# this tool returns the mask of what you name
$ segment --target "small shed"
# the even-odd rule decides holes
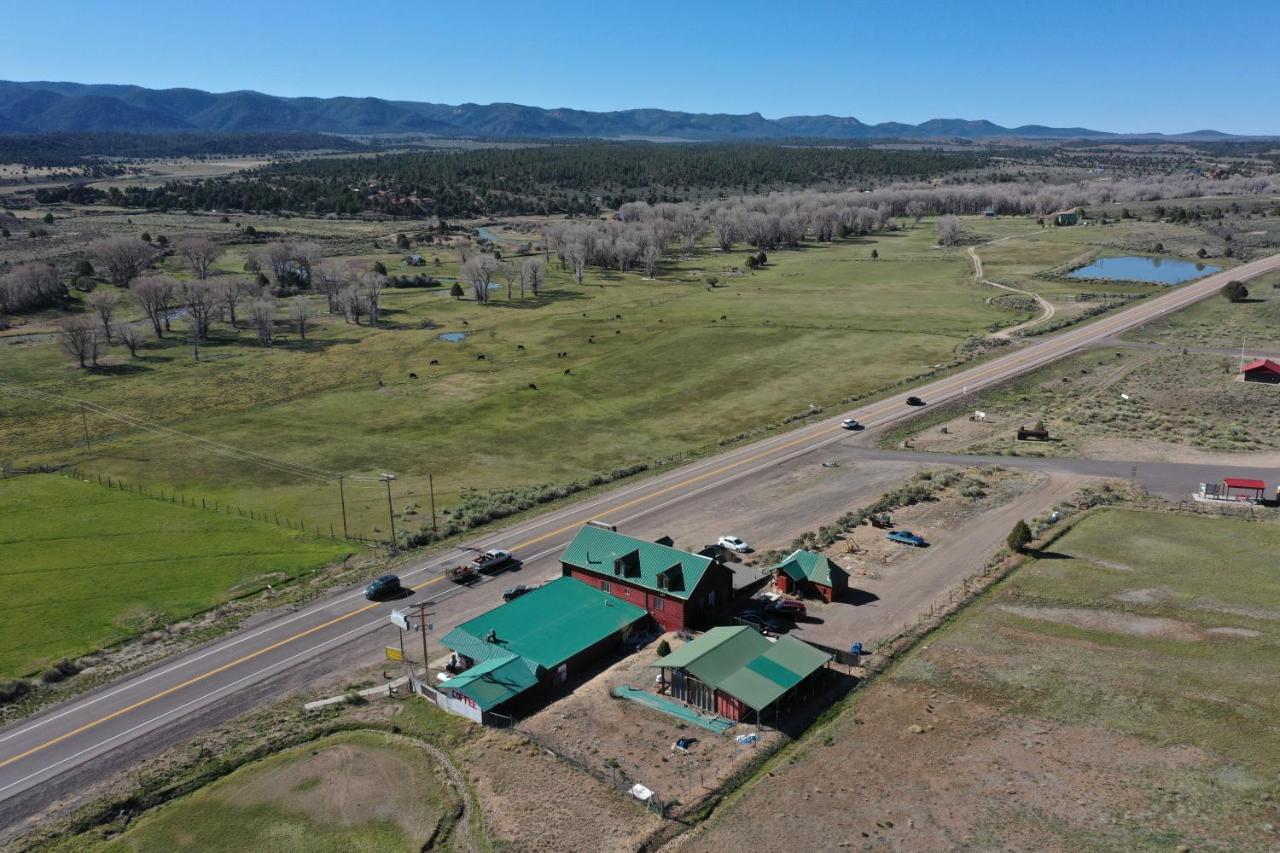
[[[1224,496],[1230,500],[1262,501],[1265,495],[1266,485],[1264,481],[1257,479],[1232,477],[1228,477],[1223,480],[1225,491]]]
[[[775,586],[783,593],[818,597],[828,602],[835,601],[847,593],[849,575],[843,568],[822,554],[798,549],[772,568]]]
[[[1052,222],[1055,226],[1073,226],[1079,224],[1080,218],[1077,211],[1063,211],[1053,214],[1051,218]]]
[[[1270,359],[1264,358],[1252,361],[1241,368],[1241,373],[1245,382],[1259,382],[1271,384],[1280,384],[1280,364]]]

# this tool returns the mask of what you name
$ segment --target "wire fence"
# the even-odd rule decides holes
[[[134,482],[129,482],[114,476],[86,471],[76,466],[38,466],[34,468],[19,469],[4,467],[4,476],[35,473],[61,473],[90,484],[95,484],[104,488],[160,501],[245,519],[332,540],[358,543],[378,551],[387,549],[388,542],[349,534],[345,535],[331,523],[322,526],[319,522],[308,523],[305,519],[282,516],[277,512],[244,507],[218,499],[194,496],[162,487],[154,488]]]

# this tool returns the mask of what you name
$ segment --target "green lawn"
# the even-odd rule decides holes
[[[457,794],[443,784],[430,756],[408,742],[369,732],[355,732],[325,738],[307,746],[272,756],[244,767],[188,796],[147,813],[117,839],[94,845],[85,836],[76,840],[100,851],[141,853],[182,850],[217,851],[304,851],[319,853],[421,851],[458,805]]]
[[[82,655],[143,630],[169,622],[321,566],[350,552],[350,546],[243,519],[113,490],[58,475],[29,475],[0,481],[0,679],[32,673],[61,658]]]
[[[952,358],[962,342],[1018,315],[987,304],[990,289],[974,286],[963,250],[937,250],[930,227],[868,239],[774,253],[766,270],[733,276],[732,267],[745,268],[746,252],[701,251],[695,258],[668,265],[656,282],[631,274],[589,272],[581,287],[553,263],[543,298],[508,301],[502,291],[489,306],[451,299],[446,289],[386,291],[385,326],[376,330],[326,318],[303,346],[284,328],[280,346],[260,348],[247,330],[221,330],[197,364],[180,340],[150,343],[135,362],[113,353],[117,367],[92,374],[73,369],[51,339],[7,345],[1,378],[162,421],[168,426],[270,455],[351,473],[395,472],[397,511],[413,502],[424,513],[427,472],[434,473],[439,504],[456,503],[461,490],[569,480],[710,445],[722,438],[891,383]],[[88,470],[315,522],[339,524],[338,491],[192,449],[185,444],[91,416],[95,452],[85,460],[76,449],[79,410],[9,397],[0,418],[0,440],[22,458],[77,459]],[[348,511],[354,529],[375,537],[386,520],[382,486],[348,482]],[[436,276],[456,272],[457,252],[423,250],[444,260]],[[441,341],[442,332],[467,332],[463,343]],[[707,288],[706,275],[719,275],[720,287]]]

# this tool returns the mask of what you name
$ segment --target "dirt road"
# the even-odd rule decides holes
[[[995,332],[992,336],[999,339],[1009,339],[1014,333],[1049,320],[1055,315],[1056,309],[1050,302],[1038,294],[1032,292],[1011,287],[985,278],[982,261],[975,247],[969,247],[967,251],[974,265],[974,278],[980,283],[1013,293],[1031,297],[1040,305],[1042,312],[1041,316],[1006,329]]]

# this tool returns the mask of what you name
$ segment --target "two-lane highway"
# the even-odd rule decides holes
[[[63,788],[57,781],[75,770],[100,766],[104,773],[118,766],[103,759],[115,752],[134,758],[172,743],[163,733],[196,714],[205,722],[228,718],[245,707],[231,697],[267,695],[263,688],[299,665],[329,659],[339,649],[384,627],[391,604],[369,603],[354,589],[235,633],[0,730],[0,824],[16,822]],[[986,362],[854,410],[636,482],[469,542],[473,546],[511,549],[533,566],[547,566],[583,523],[595,517],[623,524],[667,511],[851,436],[838,428],[842,417],[856,417],[869,427],[881,426],[915,412],[903,402],[909,392],[934,405],[1043,365],[1215,293],[1230,279],[1246,279],[1280,269],[1280,255],[1256,261],[1181,287],[1085,325],[1020,348]],[[400,570],[401,578],[416,591],[410,602],[440,599],[435,620],[438,632],[492,604],[494,590],[460,591],[442,578],[442,569],[468,557],[467,551],[450,551]]]

